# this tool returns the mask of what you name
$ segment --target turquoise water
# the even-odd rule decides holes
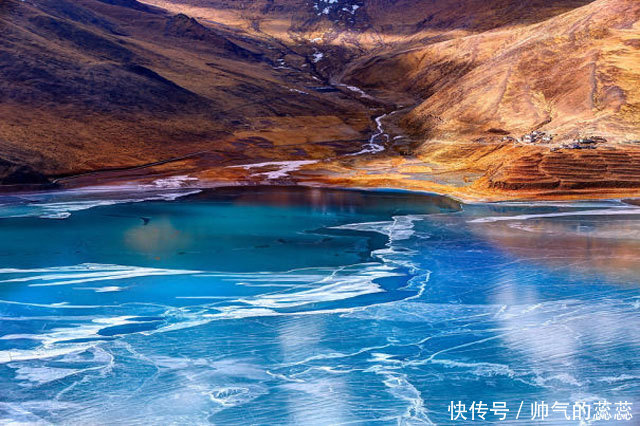
[[[505,422],[489,411],[484,423],[513,423],[522,403],[518,422],[532,425],[530,403],[549,403],[549,417],[539,424],[580,424],[550,407],[556,401],[575,404],[610,401],[612,418],[596,424],[638,424],[640,401],[640,209],[616,201],[569,204],[501,204],[463,205],[444,197],[405,193],[259,187],[211,190],[179,199],[179,192],[148,195],[67,193],[1,198],[0,223],[0,423],[127,424],[469,424],[471,419],[451,421],[450,402],[504,403],[509,409]],[[632,402],[632,420],[615,420],[617,401]]]

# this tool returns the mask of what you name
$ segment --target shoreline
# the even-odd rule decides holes
[[[114,184],[77,186],[60,186],[44,188],[35,188],[13,191],[3,191],[0,186],[0,198],[17,198],[29,196],[64,195],[74,195],[112,194],[117,193],[121,194],[140,195],[142,202],[145,194],[150,196],[165,193],[171,193],[175,200],[192,196],[204,191],[228,188],[242,188],[248,190],[252,188],[291,188],[388,193],[403,193],[424,196],[432,196],[445,197],[459,203],[470,205],[512,203],[519,203],[524,204],[563,202],[573,203],[607,201],[618,202],[634,206],[640,206],[640,194],[633,191],[622,191],[610,193],[599,191],[600,197],[597,193],[589,192],[583,195],[575,192],[569,194],[544,197],[545,194],[533,194],[529,197],[497,196],[482,197],[463,194],[458,191],[449,192],[402,186],[337,185],[321,181],[281,182],[219,181],[203,181],[195,179],[199,184],[193,185],[162,187],[138,180],[122,181]],[[168,180],[179,176],[160,176],[157,180]],[[147,201],[159,200],[152,198]]]

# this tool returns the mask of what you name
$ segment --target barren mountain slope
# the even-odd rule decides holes
[[[430,0],[227,0],[144,0],[144,3],[158,6],[177,13],[182,12],[194,16],[266,33],[281,39],[299,40],[299,36],[311,31],[332,28],[325,36],[325,40],[333,40],[343,32],[352,31],[351,35],[356,38],[376,40],[382,43],[389,41],[399,41],[398,36],[404,37],[430,31],[438,33],[460,30],[471,32],[479,32],[503,26],[523,25],[539,22],[589,3],[594,0],[531,0],[527,2],[508,0],[460,0],[452,1]]]
[[[438,43],[401,53],[390,53],[361,64],[345,78],[352,83],[371,88],[400,88],[423,100],[409,115],[405,123],[411,131],[429,139],[461,141],[507,134],[520,135],[533,130],[544,130],[557,135],[556,141],[570,140],[580,135],[599,134],[613,140],[630,140],[640,138],[640,51],[640,2],[629,0],[599,0],[591,4],[535,25],[503,29]]]
[[[75,0],[6,0],[0,11],[0,110],[0,176],[5,184],[40,182],[56,177],[109,169],[113,171],[60,180],[65,185],[83,185],[111,179],[119,181],[173,174],[190,174],[204,181],[258,183],[298,182],[352,186],[389,186],[446,192],[473,199],[601,197],[637,194],[640,182],[640,9],[637,0],[309,0]],[[552,142],[512,142],[534,129],[555,136]],[[586,151],[562,147],[583,136],[598,136],[598,143]],[[271,166],[236,166],[268,162]],[[277,163],[294,160],[296,167]]]
[[[252,34],[279,41],[300,52],[309,54],[320,50],[325,53],[317,66],[318,70],[329,76],[334,76],[351,61],[372,53],[376,54],[385,49],[399,50],[486,31],[494,28],[520,26],[542,21],[589,3],[594,0],[531,0],[527,2],[516,0],[463,0],[451,1],[429,0],[190,0],[142,0],[147,4],[158,6],[175,13],[185,13],[211,23],[232,26]]]
[[[401,186],[455,193],[463,197],[487,199],[523,198],[603,197],[637,193],[640,183],[640,2],[629,0],[599,0],[532,25],[504,27],[481,33],[439,41],[408,49],[392,47],[352,62],[341,79],[384,98],[415,102],[414,106],[397,115],[396,122],[411,137],[410,150],[396,159],[363,161],[356,165],[362,173],[340,184]],[[553,140],[529,142],[521,136],[534,131],[553,136]],[[589,138],[589,144],[581,145],[574,141]]]
[[[357,150],[369,125],[368,111],[362,104],[339,93],[319,93],[305,87],[322,85],[309,74],[278,62],[279,50],[271,44],[228,30],[207,27],[186,15],[176,15],[130,0],[35,0],[27,2],[9,0],[1,3],[0,27],[0,175],[8,179],[5,183],[42,181],[42,175],[55,176],[119,167],[131,167],[206,151],[214,163],[247,158],[257,160],[297,155],[304,158],[330,155],[336,147],[314,144],[344,140],[345,149]],[[279,133],[296,132],[296,138],[281,140]]]

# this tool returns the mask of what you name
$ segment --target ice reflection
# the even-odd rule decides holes
[[[627,286],[640,284],[640,220],[630,220],[602,216],[598,218],[545,218],[522,221],[515,221],[475,224],[469,228],[488,241],[493,247],[527,262],[543,264],[546,268],[551,268],[573,274],[579,274],[589,277],[598,276],[604,280],[608,280]]]
[[[184,250],[191,246],[195,237],[178,229],[167,219],[160,219],[147,223],[141,227],[137,226],[131,228],[125,232],[124,237],[125,245],[136,252],[151,255],[159,255],[165,253],[170,253],[179,250]]]
[[[302,364],[297,368],[290,368],[284,376],[286,382],[281,387],[287,391],[287,405],[293,424],[325,424],[328,417],[336,424],[347,423],[348,417],[349,386],[340,372],[334,372],[330,366],[307,366]],[[280,346],[283,363],[294,366],[303,361],[326,352],[322,347],[322,342],[327,340],[327,323],[323,316],[286,318],[278,328],[278,341]]]
[[[616,393],[638,388],[640,373],[637,366],[640,361],[640,315],[637,292],[640,267],[640,221],[607,217],[583,218],[578,216],[504,221],[489,223],[475,223],[469,228],[503,255],[514,260],[510,266],[497,269],[492,274],[493,283],[488,302],[502,307],[495,317],[498,321],[502,343],[508,352],[518,354],[512,364],[519,366],[519,378],[542,390],[538,398],[553,401],[561,398],[591,402],[614,397]]]

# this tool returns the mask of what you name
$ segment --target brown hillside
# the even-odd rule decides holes
[[[283,54],[273,44],[223,29],[208,27],[185,15],[175,15],[134,1],[62,0],[8,1],[2,3],[0,21],[0,159],[16,166],[2,169],[7,176],[17,167],[26,166],[51,177],[109,168],[131,167],[205,151],[222,152],[215,158],[260,159],[287,156],[301,142],[271,141],[258,142],[250,138],[263,131],[297,129],[304,122],[308,129],[301,134],[303,142],[345,141],[345,149],[357,149],[369,125],[368,112],[363,105],[339,93],[318,93],[305,88],[320,84],[307,73],[291,68],[278,67],[277,59]],[[299,154],[308,157],[329,154],[331,149],[310,147]]]
[[[274,161],[308,160],[284,177],[266,182],[401,187],[450,193],[472,199],[603,197],[638,194],[640,183],[640,22],[640,3],[636,0],[280,0],[29,0],[7,0],[0,5],[0,183],[9,185],[57,180],[61,185],[84,185],[107,181],[147,180],[170,174],[191,174],[206,183],[263,183],[267,174],[233,166]],[[552,141],[514,141],[534,130],[555,136]],[[587,146],[577,146],[575,138],[597,138]],[[379,147],[371,154],[371,133]]]
[[[446,140],[469,140],[500,134],[520,135],[533,130],[543,130],[557,135],[556,140],[570,140],[580,135],[599,134],[609,139],[622,141],[640,139],[640,67],[640,51],[634,42],[640,33],[640,3],[632,0],[599,0],[593,3],[535,25],[502,29],[445,41],[397,54],[390,53],[361,64],[348,74],[348,80],[355,84],[381,89],[398,87],[423,100],[408,116],[405,123],[412,132],[429,139]]]

